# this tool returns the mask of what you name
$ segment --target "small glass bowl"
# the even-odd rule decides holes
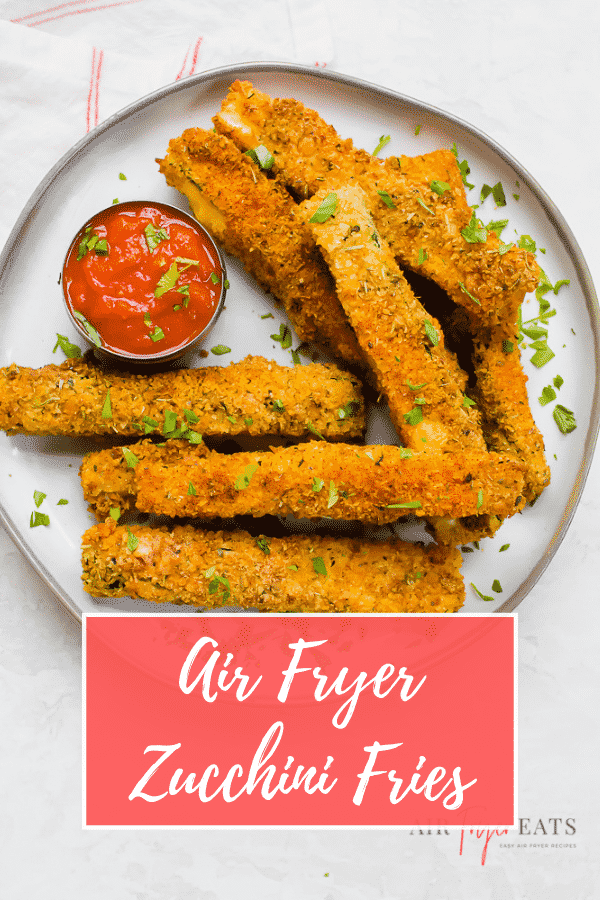
[[[90,217],[80,228],[71,242],[64,259],[61,281],[64,301],[70,320],[79,334],[100,360],[117,364],[140,365],[155,365],[174,361],[193,350],[207,338],[223,309],[227,290],[227,273],[222,255],[210,234],[196,219],[176,207],[158,201],[128,201],[107,207]],[[92,334],[86,328],[84,322],[79,320],[69,301],[68,292],[68,282],[66,276],[67,266],[73,253],[76,253],[86,231],[97,226],[108,213],[132,211],[144,206],[160,210],[173,218],[179,219],[194,229],[206,243],[218,261],[222,273],[220,282],[221,288],[219,299],[209,321],[202,330],[176,347],[151,353],[137,353],[106,346],[102,343],[101,335],[92,327]]]

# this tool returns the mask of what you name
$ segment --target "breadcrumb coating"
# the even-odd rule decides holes
[[[281,366],[265,358],[248,356],[243,361],[223,367],[216,366],[143,374],[106,370],[83,358],[35,369],[13,365],[0,370],[0,429],[12,434],[65,435],[73,436],[114,434],[139,436],[154,433],[169,437],[181,436],[182,428],[188,439],[197,440],[199,436],[278,435],[301,437],[317,433],[330,440],[350,440],[361,436],[365,426],[365,413],[359,380],[333,365]],[[340,415],[340,410],[353,409],[353,415]]]
[[[187,197],[194,215],[227,252],[237,257],[260,285],[282,303],[300,340],[318,344],[349,364],[362,364],[362,358],[356,339],[336,295],[330,275],[297,218],[295,202],[280,184],[269,178],[227,138],[201,129],[188,129],[180,137],[170,141],[166,157],[158,162],[168,184],[178,189]]]
[[[518,308],[526,293],[535,288],[540,272],[533,255],[515,246],[505,252],[500,240],[493,231],[485,233],[485,240],[468,241],[462,233],[470,224],[473,213],[466,200],[463,182],[454,154],[447,150],[439,150],[416,158],[400,157],[381,160],[354,146],[350,139],[344,139],[314,111],[293,99],[273,99],[255,89],[251,83],[235,81],[213,121],[218,131],[230,137],[243,149],[264,145],[274,157],[273,171],[300,198],[310,197],[326,185],[331,191],[355,179],[366,193],[378,229],[402,264],[433,280],[442,287],[457,304],[466,308],[473,321],[484,327],[498,324],[502,321],[515,323]],[[440,193],[431,187],[435,181],[449,186]]]
[[[336,283],[337,293],[357,336],[360,346],[374,373],[379,389],[386,397],[394,425],[403,443],[414,450],[441,449],[454,452],[470,448],[486,450],[475,407],[468,405],[463,392],[464,376],[454,357],[445,347],[443,332],[438,321],[426,313],[407,283],[384,240],[379,236],[366,205],[366,196],[359,186],[345,186],[331,193],[326,187],[299,207],[315,240],[322,251]],[[329,197],[334,198],[335,211],[324,221],[316,214],[322,203]]]
[[[523,508],[523,464],[513,458],[497,454],[469,452],[462,454],[414,453],[395,446],[374,445],[366,446],[312,442],[269,451],[225,454],[171,441],[164,448],[145,442],[127,447],[129,458],[118,448],[91,453],[85,458],[81,472],[84,496],[100,521],[107,516],[111,508],[133,509],[160,515],[208,519],[241,515],[292,515],[299,518],[356,520],[375,525],[392,523],[412,513],[418,516],[464,517],[491,514],[505,518]],[[131,450],[138,461],[130,464]]]
[[[190,526],[178,526],[172,530],[138,526],[118,526],[111,520],[88,529],[82,539],[83,584],[86,591],[96,597],[133,597],[156,602],[167,602],[212,608],[230,604],[272,612],[443,613],[455,612],[464,604],[464,587],[460,572],[462,560],[459,550],[394,541],[370,542],[315,536],[293,536],[282,538],[253,537],[242,531],[232,533],[197,530]]]
[[[536,425],[529,404],[526,385],[528,379],[522,368],[520,349],[516,340],[507,342],[505,333],[474,339],[474,364],[477,381],[476,395],[478,404],[485,416],[484,425],[488,442],[492,449],[515,454],[526,466],[525,497],[530,502],[535,500],[550,482],[550,469],[545,458],[543,437]]]

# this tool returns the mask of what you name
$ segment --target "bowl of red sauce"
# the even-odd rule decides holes
[[[159,202],[133,201],[116,204],[94,215],[81,227],[69,247],[62,270],[62,286],[67,309],[75,326],[88,343],[96,348],[101,356],[138,363],[156,363],[177,358],[205,339],[222,309],[227,288],[226,271],[220,254],[210,235],[195,219],[178,209]]]

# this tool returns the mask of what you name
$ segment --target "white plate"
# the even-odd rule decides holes
[[[166,185],[154,160],[165,155],[169,139],[191,126],[211,127],[211,120],[233,79],[248,79],[272,96],[293,96],[314,109],[359,146],[372,150],[382,134],[392,135],[384,153],[415,155],[455,144],[471,166],[470,204],[478,203],[480,185],[502,182],[509,204],[496,211],[490,196],[478,213],[485,220],[509,218],[505,238],[528,233],[546,253],[537,257],[551,282],[570,278],[570,285],[551,298],[559,313],[550,322],[549,343],[557,357],[539,371],[526,361],[532,411],[544,435],[553,482],[533,507],[507,521],[493,539],[481,542],[481,550],[466,554],[463,569],[467,590],[466,612],[510,611],[524,598],[552,557],[566,531],[583,488],[598,431],[597,364],[600,315],[592,281],[578,245],[558,210],[526,171],[492,140],[453,116],[387,90],[327,72],[278,64],[252,64],[230,67],[182,80],[131,105],[86,136],[54,167],[28,202],[0,257],[0,365],[18,364],[37,367],[63,360],[62,351],[52,352],[58,332],[78,342],[64,310],[58,278],[66,249],[74,233],[89,216],[118,199],[156,199],[187,209],[185,198]],[[82,498],[78,475],[83,441],[0,435],[0,516],[15,540],[40,575],[74,616],[100,609],[158,611],[160,607],[141,601],[94,601],[82,590],[80,578],[80,538],[92,521]],[[196,364],[227,364],[253,352],[290,365],[290,354],[269,338],[285,318],[233,259],[227,261],[231,287],[224,312],[210,337],[210,345],[226,343],[233,353]],[[562,436],[552,418],[553,403],[541,408],[536,398],[557,374],[565,379],[557,400],[576,413],[577,430]],[[48,494],[39,510],[50,515],[50,527],[29,528],[35,490]],[[368,439],[384,442],[393,439],[384,419],[373,417]],[[487,596],[496,578],[504,591],[494,603],[484,602],[468,587],[471,581]],[[531,297],[527,319],[537,313],[537,302]],[[260,319],[268,311],[276,318]],[[69,505],[55,505],[63,497]],[[163,609],[181,612],[180,606]],[[498,552],[508,542],[510,550]]]

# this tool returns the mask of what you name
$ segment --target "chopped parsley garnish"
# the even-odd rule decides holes
[[[266,537],[262,536],[257,538],[256,539],[256,543],[260,550],[266,555],[270,555],[270,548],[269,541]]]
[[[289,349],[292,345],[293,338],[292,333],[287,324],[281,322],[279,334],[271,334],[270,338],[281,344],[282,349]]]
[[[323,223],[333,216],[336,211],[338,204],[338,195],[334,192],[329,192],[326,196],[310,219],[309,223]]]
[[[312,563],[315,573],[327,577],[327,571],[325,563],[321,557],[312,557]]]
[[[228,579],[224,576],[214,574],[215,570],[214,566],[205,573],[206,578],[211,578],[208,587],[209,595],[218,594],[221,590],[221,603],[224,605],[231,595],[230,585]]]
[[[216,345],[215,347],[211,348],[211,352],[215,355],[223,355],[231,352],[231,348],[224,345]]]
[[[330,481],[328,498],[327,507],[329,509],[333,507],[338,500],[338,492],[334,482]]]
[[[190,496],[196,496],[197,492],[195,487],[191,481],[189,483],[188,481],[187,495]]]
[[[437,180],[433,180],[430,185],[431,190],[439,196],[443,195],[444,192],[450,190],[450,185],[443,181]]]
[[[50,522],[50,517],[46,514],[38,512],[40,511],[36,511],[31,513],[30,520],[30,527],[49,526]]]
[[[418,509],[422,508],[422,505],[420,501],[405,501],[407,502],[398,501],[398,502],[386,505],[386,507],[391,509],[395,508]]]
[[[342,420],[347,418],[354,417],[359,406],[359,404],[355,401],[351,401],[343,407],[338,409],[338,418]]]
[[[483,600],[486,601],[493,601],[494,599],[493,597],[485,595],[471,582],[471,586],[479,597]]]
[[[36,490],[33,494],[33,498],[36,506],[38,509],[45,498],[46,498],[47,494]]]
[[[122,452],[128,468],[135,468],[139,462],[139,458],[130,450],[126,447],[122,447]]]
[[[564,379],[559,375],[558,375],[554,378],[553,382],[554,386],[558,389],[560,389],[564,383]]]
[[[316,428],[312,423],[311,421],[307,421],[306,426],[311,433],[312,433],[322,440],[326,440],[323,436]]]
[[[216,285],[220,283],[220,279],[218,275],[214,272],[213,271],[210,275],[210,281],[214,284]]]
[[[82,313],[73,310],[74,317],[82,324],[90,339],[97,347],[101,347],[101,339],[99,334],[95,327],[89,323]]]
[[[508,543],[506,544],[504,544],[500,547],[499,552],[503,552],[510,548],[510,544]]]
[[[481,508],[483,504],[483,491],[479,489],[477,499],[477,509]]]
[[[110,517],[116,522],[117,522],[121,515],[121,510],[117,507],[112,507],[114,508],[110,508],[109,513]]]
[[[514,350],[514,343],[508,340],[503,340],[502,343],[502,352],[506,354],[512,353]]]
[[[553,411],[553,417],[561,432],[565,434],[572,432],[576,427],[576,423],[573,411],[569,410],[561,404],[557,404]]]
[[[135,551],[139,543],[138,536],[134,535],[128,525],[127,527],[128,536],[127,543],[127,549],[131,552]]]
[[[404,420],[410,425],[416,425],[423,421],[423,415],[421,406],[416,406],[408,413],[404,414]]]
[[[283,403],[280,399],[275,399],[273,402],[273,407],[280,412],[282,412],[286,409]]]
[[[487,241],[488,231],[476,217],[475,211],[473,211],[469,225],[465,228],[461,230],[461,234],[468,243],[484,243]]]
[[[261,319],[265,319],[274,318],[273,314],[271,313],[266,313],[268,314],[261,315]]]
[[[481,305],[479,300],[471,294],[463,283],[459,281],[458,283],[462,291],[467,294],[471,300],[480,306]]]
[[[386,206],[391,209],[395,209],[396,206],[388,192],[384,191],[379,191],[377,192]]]
[[[492,584],[492,590],[497,593],[502,593],[502,588],[500,583],[498,579],[495,579]]]
[[[111,404],[110,391],[108,391],[102,408],[101,417],[104,419],[108,419],[112,418],[112,408]]]
[[[475,401],[465,395],[463,398],[463,407],[468,408],[476,405]]]
[[[570,279],[562,279],[558,281],[557,281],[553,288],[553,291],[555,295],[557,295],[561,287],[570,285]]]
[[[405,382],[411,391],[415,391],[420,390],[425,387],[429,383],[423,383],[416,385],[411,384],[409,380]]]
[[[423,264],[428,258],[428,255],[426,250],[422,248],[419,248],[418,255],[418,259],[417,263],[419,266]]]
[[[542,389],[542,395],[538,398],[540,405],[544,406],[556,399],[557,394],[552,386],[548,385]]]
[[[67,499],[63,498],[62,498],[57,501],[57,505],[61,506],[64,505],[68,505],[69,501]]]
[[[249,487],[252,477],[258,468],[258,464],[249,464],[240,475],[236,478],[235,485],[235,489],[239,491],[244,490]]]
[[[493,187],[486,184],[482,186],[480,197],[480,203],[483,203],[487,197],[491,194],[496,205],[496,206],[501,207],[506,206],[506,197],[501,182],[497,182]]]
[[[372,154],[372,156],[376,157],[386,145],[390,142],[391,138],[389,135],[382,135],[379,139],[379,141]]]
[[[313,479],[312,490],[315,492],[320,492],[321,490],[324,486],[324,482],[321,478],[314,477]]]
[[[425,332],[427,337],[433,346],[437,346],[439,342],[440,338],[439,334],[436,328],[427,320],[425,320],[424,325]]]
[[[537,248],[536,243],[529,235],[522,235],[518,241],[518,247],[532,253],[535,253]]]
[[[66,336],[57,334],[57,341],[53,349],[53,354],[58,347],[64,352],[67,358],[77,358],[81,357],[81,350],[78,346],[71,343]]]
[[[184,415],[185,419],[191,424],[197,424],[199,421],[199,417],[190,409],[184,409]]]
[[[151,222],[144,228],[144,232],[148,248],[151,254],[155,250],[160,243],[169,239],[169,233],[163,228],[156,228]]]
[[[414,132],[415,136],[418,136],[422,127],[422,125],[420,124],[416,124]]]
[[[468,189],[472,189],[475,186],[467,181],[467,177],[470,173],[470,166],[466,160],[460,161],[458,159],[458,151],[457,147],[456,142],[452,145],[451,151],[456,158],[458,167],[460,172],[463,183]]]
[[[502,219],[489,222],[485,227],[488,232],[493,231],[500,239],[503,230],[505,229],[508,224],[509,220],[507,219]],[[508,244],[507,247],[513,246]]]
[[[177,413],[172,410],[166,410],[164,414],[163,434],[168,435],[175,431],[177,427]]]
[[[165,335],[161,327],[156,325],[153,332],[149,334],[150,339],[154,342],[164,339]]]
[[[127,178],[123,172],[119,173],[119,179],[124,181],[128,179]]]
[[[245,152],[245,155],[249,156],[262,170],[267,170],[271,169],[274,163],[274,157],[264,145],[260,145]]]
[[[155,298],[159,298],[165,293],[174,287],[180,274],[176,262],[173,262],[169,268],[160,278],[154,293]]]
[[[432,215],[435,215],[435,212],[431,208],[427,206],[423,200],[419,197],[416,197],[417,201],[426,211]]]

